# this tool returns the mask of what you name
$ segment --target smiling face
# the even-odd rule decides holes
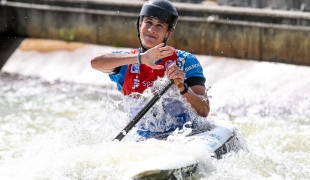
[[[142,21],[139,26],[141,43],[142,43],[144,47],[148,49],[153,47],[165,41],[163,40],[168,38],[172,32],[171,29],[169,32],[168,29],[168,24],[161,21],[155,18],[145,17],[143,17]]]

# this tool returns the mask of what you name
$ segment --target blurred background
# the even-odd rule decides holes
[[[170,39],[170,45],[196,54],[228,57],[261,61],[268,61],[302,65],[310,65],[308,58],[310,46],[309,28],[310,23],[309,0],[182,0],[172,0],[179,12],[179,21],[175,32]],[[136,37],[138,33],[134,24],[142,4],[146,1],[132,0],[120,0],[116,1],[104,0],[78,0],[74,1],[64,0],[1,0],[0,13],[1,55],[1,65],[5,62],[14,48],[14,44],[19,44],[17,37],[27,37],[63,40],[69,42],[73,41],[118,47],[137,47],[139,43]]]

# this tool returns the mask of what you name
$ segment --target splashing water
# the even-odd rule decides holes
[[[0,72],[0,179],[103,179],[129,179],[130,175],[143,168],[170,167],[174,166],[168,162],[176,161],[180,164],[191,162],[201,162],[195,179],[310,179],[309,141],[310,133],[310,94],[308,93],[310,85],[310,71],[309,67],[260,62],[254,62],[202,56],[198,56],[204,68],[204,72],[207,78],[207,84],[213,87],[207,92],[210,97],[211,111],[207,120],[217,122],[230,122],[244,135],[249,152],[241,151],[237,153],[230,153],[221,160],[213,159],[205,148],[198,144],[181,144],[177,141],[172,143],[152,139],[142,142],[132,142],[131,130],[122,142],[111,142],[129,120],[125,112],[127,107],[117,90],[111,86],[60,81],[47,81],[43,79],[30,76],[16,75],[12,73]],[[166,95],[171,95],[169,90]]]
[[[111,138],[125,125],[127,118],[121,107],[122,101],[108,95],[104,95],[103,87],[93,86],[87,88],[83,85],[60,82],[49,83],[35,78],[23,77],[2,73],[1,83],[3,92],[1,106],[7,108],[1,112],[1,127],[3,136],[1,154],[1,169],[0,177],[4,179],[117,179],[128,178],[133,173],[146,168],[145,163],[150,168],[163,167],[163,161],[169,157],[173,160],[179,159],[179,164],[191,162],[206,161],[210,160],[210,156],[207,150],[200,145],[199,150],[194,146],[155,140],[150,140],[138,143],[126,141],[122,142],[112,142]],[[194,151],[197,153],[192,156],[187,156]],[[202,157],[209,157],[204,159],[198,160]],[[137,167],[133,169],[128,167]],[[17,168],[19,172],[15,173]]]

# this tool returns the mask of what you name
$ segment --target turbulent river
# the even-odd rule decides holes
[[[164,142],[153,139],[138,143],[129,141],[125,138],[123,142],[114,142],[110,141],[126,126],[128,119],[124,111],[121,95],[108,80],[107,75],[96,72],[89,67],[89,60],[100,53],[116,49],[111,47],[88,45],[84,45],[73,50],[59,50],[51,52],[44,52],[33,49],[27,50],[20,48],[16,50],[2,69],[0,77],[0,179],[10,180],[71,179],[106,179],[110,180],[129,179],[131,173],[142,166],[162,166],[172,161],[182,163],[192,158],[201,162],[195,179],[203,179],[218,180],[223,179],[236,180],[245,179],[310,179],[310,77],[310,67],[274,63],[238,60],[225,58],[197,55],[204,69],[204,73],[207,78],[206,86],[212,86],[208,92],[210,97],[211,111],[208,118],[214,120],[228,120],[242,133],[247,144],[248,152],[244,151],[229,154],[220,160],[213,158],[201,147]]]

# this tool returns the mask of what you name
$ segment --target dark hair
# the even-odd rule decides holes
[[[144,17],[149,17],[147,16],[140,16],[137,20],[134,25],[137,27],[138,27],[139,30],[139,26],[142,22]],[[168,31],[169,31],[175,28],[172,27],[174,26],[172,26],[168,24]]]

